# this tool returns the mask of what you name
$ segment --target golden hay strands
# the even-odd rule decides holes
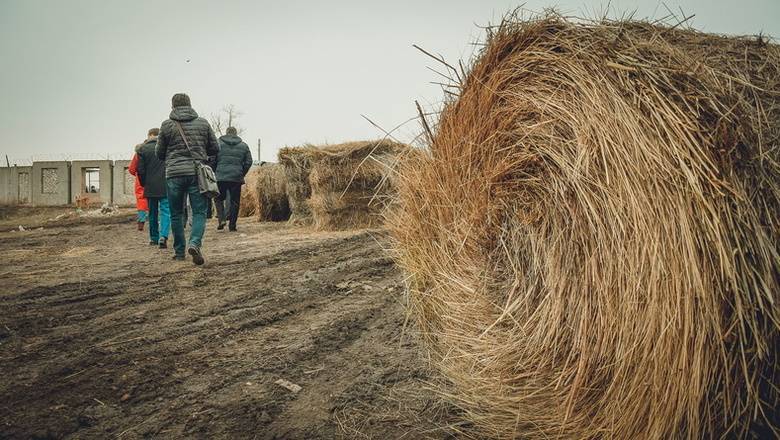
[[[257,168],[256,175],[255,192],[257,199],[257,215],[259,221],[287,221],[290,217],[290,207],[287,192],[287,180],[284,167],[278,164],[265,163]]]
[[[310,152],[315,147],[305,146],[303,147],[285,147],[279,150],[278,155],[279,164],[283,167],[286,178],[286,187],[291,215],[289,221],[296,223],[309,223],[311,220],[311,212],[309,208],[308,200],[311,196],[311,187],[309,181],[309,175],[311,168]]]
[[[323,230],[332,230],[377,227],[383,223],[383,212],[386,201],[395,189],[388,177],[392,173],[400,155],[409,149],[408,146],[387,140],[355,142],[326,146],[310,151],[312,164],[309,178],[312,194],[309,205],[313,215],[315,228]]]
[[[524,22],[513,15],[489,32],[488,41],[459,86],[460,94],[445,105],[427,153],[414,156],[402,166],[397,205],[388,218],[399,263],[410,276],[409,305],[439,369],[453,386],[452,396],[475,425],[476,435],[500,438],[687,438],[778,437],[780,397],[780,254],[780,48],[761,39],[724,37],[637,22],[574,22],[552,15]]]
[[[239,211],[239,217],[246,217],[257,216],[258,204],[257,185],[258,171],[261,167],[253,166],[245,177],[245,183],[242,189]]]

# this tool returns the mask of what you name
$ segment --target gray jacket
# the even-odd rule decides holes
[[[166,178],[196,175],[195,166],[195,160],[204,161],[210,156],[218,156],[219,146],[215,134],[207,121],[201,117],[189,106],[173,107],[168,120],[162,122],[156,146],[156,154],[159,159],[165,162]],[[190,148],[194,154],[190,153],[178,130],[176,122],[180,123],[189,143]]]
[[[217,180],[223,182],[237,182],[244,183],[244,177],[252,166],[252,158],[250,150],[247,144],[243,142],[241,138],[235,135],[226,135],[219,138],[220,149],[217,160],[217,167],[215,171]]]

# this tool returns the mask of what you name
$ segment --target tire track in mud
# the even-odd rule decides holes
[[[39,286],[0,297],[0,307],[8,312],[0,338],[0,374],[0,437],[85,438],[154,436],[287,438],[291,437],[328,438],[345,434],[333,412],[349,404],[349,396],[339,400],[332,395],[369,385],[374,373],[359,365],[361,356],[382,371],[387,363],[376,356],[398,355],[396,346],[372,354],[376,347],[390,343],[385,338],[399,338],[402,315],[398,301],[401,277],[370,234],[363,233],[334,238],[304,240],[268,254],[238,258],[225,253],[203,270],[173,266],[162,273],[120,274],[94,272],[91,279],[45,287]],[[273,383],[281,377],[305,386],[300,398]],[[411,346],[399,359],[419,363]],[[358,378],[344,372],[357,366]],[[401,368],[390,360],[388,368]]]

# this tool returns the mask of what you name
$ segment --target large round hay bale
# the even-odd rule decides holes
[[[256,175],[255,193],[257,197],[257,215],[259,221],[285,221],[289,219],[291,214],[289,201],[287,191],[288,186],[284,168],[278,164],[265,163],[261,166],[257,167]]]
[[[400,264],[410,276],[409,305],[435,362],[448,381],[448,391],[482,436],[502,438],[725,438],[778,435],[780,399],[780,249],[780,48],[759,38],[731,38],[636,22],[575,23],[552,16],[526,22],[513,18],[490,30],[487,42],[460,85],[459,96],[446,103],[425,155],[416,156],[402,168],[398,203],[389,220]]]
[[[286,189],[291,213],[290,222],[306,224],[311,222],[311,212],[309,206],[309,200],[311,196],[311,187],[309,181],[309,175],[311,168],[311,152],[315,147],[306,146],[302,147],[286,147],[279,149],[278,156],[279,163],[283,168],[286,178]]]
[[[384,223],[383,212],[388,198],[396,192],[391,176],[394,171],[400,155],[408,150],[408,146],[387,140],[354,142],[324,146],[310,151],[311,161],[309,180],[311,191],[309,206],[312,212],[315,228],[322,230],[335,230],[376,227]]]
[[[246,217],[257,216],[258,212],[258,204],[257,183],[260,167],[254,165],[249,171],[245,177],[245,183],[242,188],[239,212],[239,217]]]

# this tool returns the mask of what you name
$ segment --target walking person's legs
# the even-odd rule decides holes
[[[167,243],[170,232],[171,222],[171,216],[168,199],[166,198],[159,198],[159,216],[160,220],[159,241],[160,248],[167,248]]]
[[[222,230],[226,224],[225,202],[227,194],[227,188],[224,182],[218,182],[218,186],[220,194],[215,200],[217,213],[218,217],[218,230]]]
[[[240,206],[241,192],[241,183],[237,182],[232,184],[229,189],[230,207],[228,219],[229,219],[229,231],[237,231],[237,220]]]
[[[148,209],[149,207],[148,215],[149,227],[150,245],[157,245],[159,238],[159,198],[148,198]]]
[[[147,212],[143,210],[138,210],[137,213],[137,227],[138,231],[143,231],[147,216]]]
[[[171,226],[173,234],[175,257],[184,258],[186,246],[186,241],[184,233],[184,215],[185,209],[184,205],[186,189],[185,183],[189,177],[172,177],[167,180],[167,188],[169,204],[171,211]]]
[[[187,189],[192,210],[192,229],[191,227],[188,249],[193,258],[193,262],[198,265],[203,264],[204,260],[201,251],[202,241],[205,230],[206,222],[206,210],[207,198],[199,192],[196,178],[192,177]]]
[[[191,205],[191,201],[189,195],[189,193],[185,192],[185,204],[187,215],[186,219],[187,219],[185,227],[189,226],[190,228],[192,225],[193,213]]]

